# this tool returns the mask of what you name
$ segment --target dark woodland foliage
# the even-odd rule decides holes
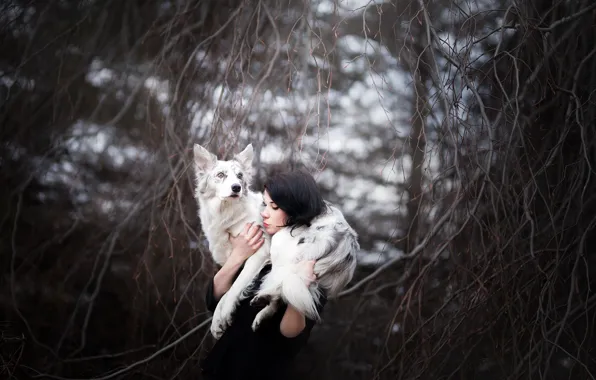
[[[297,162],[306,118],[298,109],[283,130],[249,112],[262,101],[255,97],[245,101],[215,90],[222,87],[280,94],[342,92],[368,75],[341,72],[342,60],[354,58],[334,44],[334,35],[367,37],[386,47],[412,79],[409,99],[395,93],[395,104],[407,103],[411,136],[402,142],[388,126],[376,155],[389,158],[396,146],[414,162],[407,186],[394,189],[407,194],[407,221],[397,214],[388,221],[406,231],[402,236],[380,236],[406,254],[377,269],[360,267],[353,282],[339,299],[330,303],[297,365],[295,378],[394,379],[586,379],[596,377],[595,343],[596,145],[596,6],[590,1],[494,1],[490,12],[472,12],[465,1],[411,1],[374,4],[348,18],[320,15],[312,26],[313,2],[261,0],[60,1],[42,2],[10,0],[0,4],[0,320],[0,377],[5,378],[200,378],[198,360],[212,343],[203,297],[204,285],[215,269],[203,239],[194,199],[190,149],[197,141],[226,157],[252,141],[259,153],[264,141],[277,141],[287,149],[289,160],[277,166],[259,162],[254,187],[259,188],[268,174]],[[361,236],[362,246],[370,248],[385,220],[347,215]],[[422,169],[424,147],[434,141],[440,146],[441,178],[428,182]],[[324,42],[306,50],[311,57],[327,59],[328,66],[314,67],[299,48],[304,32],[307,27]],[[329,158],[329,169],[346,176],[367,175],[366,162],[338,163]],[[463,48],[444,42],[445,32],[460,36],[470,45]],[[164,101],[146,83],[157,77],[168,95]],[[197,127],[196,118],[216,109],[209,127]],[[385,64],[379,57],[368,57],[373,70]],[[338,202],[330,185],[324,189],[328,198]],[[451,12],[459,16],[446,21],[441,15]],[[338,112],[339,106],[331,101],[329,111]]]

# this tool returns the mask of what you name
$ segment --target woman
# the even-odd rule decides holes
[[[219,380],[238,379],[246,380],[251,379],[285,379],[291,363],[296,355],[306,343],[315,322],[307,318],[290,305],[282,304],[274,316],[264,321],[255,333],[251,327],[254,317],[264,306],[251,306],[250,302],[265,275],[270,272],[271,266],[267,264],[251,287],[248,297],[241,301],[234,314],[232,323],[202,362],[202,369],[207,379]],[[264,231],[272,235],[284,228],[295,228],[301,226],[309,226],[311,221],[323,212],[325,205],[315,180],[310,174],[302,171],[292,171],[271,177],[265,185],[263,199],[265,208],[262,214]],[[233,247],[232,254],[210,282],[206,294],[206,303],[209,310],[213,313],[219,300],[230,288],[246,260],[260,248],[263,243],[261,226],[248,224],[241,235],[235,238],[229,237]],[[307,287],[316,280],[313,269],[315,261],[305,261],[297,264],[304,275]],[[318,308],[320,314],[327,300],[323,293]]]

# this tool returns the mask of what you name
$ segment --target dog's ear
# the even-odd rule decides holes
[[[217,161],[217,157],[200,145],[194,143],[194,149],[193,147],[195,169],[197,173],[209,171],[216,165]]]
[[[252,144],[248,144],[244,150],[236,155],[234,159],[239,162],[244,169],[244,170],[249,171],[252,169],[252,163],[254,155]]]

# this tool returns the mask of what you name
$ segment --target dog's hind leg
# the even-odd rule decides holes
[[[264,308],[256,315],[252,325],[252,330],[255,331],[258,329],[262,322],[264,320],[272,316],[277,311],[279,303],[279,298],[272,298],[267,306]]]
[[[252,306],[256,306],[265,305],[270,303],[272,299],[279,298],[281,293],[282,282],[284,274],[284,268],[278,267],[273,266],[270,272],[264,277],[259,289],[253,298],[250,303]]]
[[[244,267],[230,288],[220,300],[214,313],[211,325],[211,333],[218,340],[230,325],[232,321],[234,312],[237,305],[244,296],[244,291],[253,281],[257,277],[267,260],[268,251],[263,251],[261,247],[261,252],[256,253],[246,260]]]

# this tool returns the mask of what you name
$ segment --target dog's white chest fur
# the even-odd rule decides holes
[[[227,200],[213,199],[204,200],[200,197],[198,197],[200,205],[200,218],[204,225],[202,226],[209,243],[209,248],[215,261],[220,265],[223,265],[231,253],[232,247],[229,241],[229,234],[236,236],[241,233],[247,221],[254,221],[259,224],[262,224],[262,219],[260,215],[260,210],[258,206],[261,202],[261,197],[255,193],[248,191],[246,195],[240,199],[231,199]]]

